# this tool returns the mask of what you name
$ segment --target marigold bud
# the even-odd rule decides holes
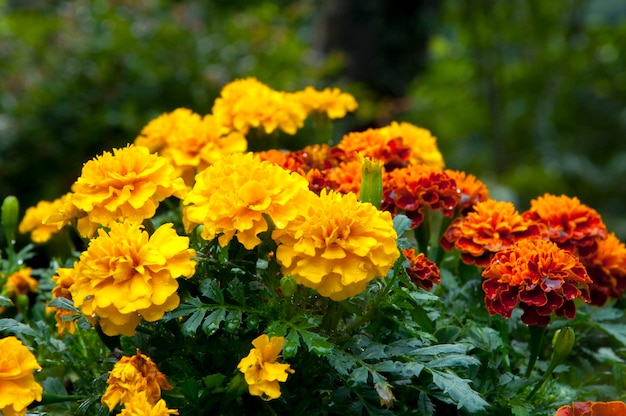
[[[280,287],[281,291],[284,296],[289,297],[295,294],[296,293],[298,284],[297,283],[293,277],[289,275],[288,275],[281,277],[280,283]]]
[[[378,162],[366,157],[359,155],[362,166],[362,175],[359,198],[361,202],[369,202],[377,208],[379,208],[381,204],[383,191],[382,176],[382,163]]]
[[[11,236],[12,241],[18,222],[19,212],[19,204],[18,199],[14,196],[10,195],[5,198],[2,204],[1,211],[1,219],[2,225],[5,229],[7,236]]]
[[[573,348],[575,341],[575,333],[571,327],[565,327],[556,331],[553,337],[552,343],[553,347],[553,351],[551,360],[553,365],[557,365],[563,361],[571,352]]]

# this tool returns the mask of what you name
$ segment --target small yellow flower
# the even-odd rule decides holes
[[[19,225],[19,232],[23,234],[31,232],[31,240],[36,243],[45,243],[56,233],[69,223],[71,219],[76,216],[76,210],[71,203],[71,194],[68,193],[53,201],[41,201],[35,206],[27,209],[23,218]]]
[[[260,242],[258,234],[267,230],[268,225],[262,214],[268,214],[278,228],[284,227],[287,222],[295,218],[299,210],[300,200],[308,192],[308,181],[296,173],[290,172],[267,161],[263,161],[249,153],[228,155],[197,175],[195,185],[184,200],[183,218],[188,233],[198,224],[203,224],[201,236],[207,241],[219,236],[219,243],[223,246],[227,245],[234,236],[248,249],[256,247]]]
[[[189,248],[189,238],[178,236],[170,223],[162,225],[150,236],[137,224],[123,222],[111,224],[110,232],[100,229],[96,238],[92,239],[87,250],[81,254],[79,262],[75,266],[75,282],[69,289],[75,305],[88,317],[97,317],[104,333],[108,335],[134,335],[135,329],[142,317],[148,321],[153,322],[163,317],[164,313],[177,307],[180,301],[177,292],[178,284],[175,279],[180,276],[191,277],[195,271],[194,250]]]
[[[279,398],[281,394],[279,382],[286,382],[289,373],[294,373],[289,364],[276,363],[284,343],[284,337],[274,337],[270,338],[264,333],[251,342],[255,348],[250,351],[249,355],[241,360],[238,365],[238,369],[243,373],[246,381],[249,386],[249,394],[262,397],[265,400],[269,400]]]
[[[148,402],[146,396],[145,392],[139,392],[131,397],[119,414],[119,416],[158,416],[179,415],[178,410],[172,409],[168,409],[165,401],[162,398],[153,405]]]
[[[165,113],[148,123],[141,132],[140,136],[136,138],[135,145],[148,147],[152,153],[156,153],[168,159],[176,169],[177,175],[183,178],[188,185],[192,186],[194,176],[199,172],[226,154],[245,152],[247,148],[247,142],[244,136],[238,132],[230,132],[224,135],[221,134],[221,127],[212,115],[201,116],[187,109],[179,108],[170,113]]]
[[[30,267],[26,267],[9,275],[5,283],[3,292],[10,297],[15,297],[19,295],[26,295],[30,292],[35,293],[38,287],[38,281],[31,276],[32,270]]]
[[[356,110],[358,105],[355,99],[351,94],[343,92],[337,88],[326,88],[320,91],[308,85],[304,90],[293,93],[294,98],[301,104],[307,113],[315,112],[324,113],[331,119],[343,118],[349,112]]]
[[[378,276],[385,277],[400,255],[396,245],[396,235],[390,213],[377,210],[372,204],[359,202],[354,193],[342,194],[322,190],[320,196],[311,193],[309,198],[301,200],[299,209],[302,214],[281,230],[275,230],[272,236],[278,245],[276,257],[282,268],[283,275],[292,275],[298,283],[316,290],[323,296],[336,300],[342,300],[358,294],[364,290],[368,282]]]
[[[69,288],[74,284],[76,268],[61,268],[57,270],[55,276],[51,279],[57,285],[52,289],[52,293],[51,299],[64,298],[72,300],[72,296]],[[64,320],[63,317],[76,314],[70,310],[49,306],[45,308],[47,313],[55,313],[55,318],[59,335],[63,335],[65,331],[74,334],[76,329],[76,320]]]
[[[134,405],[138,395],[143,394],[144,401],[153,406],[158,403],[161,395],[161,390],[168,390],[172,388],[168,382],[164,374],[159,371],[157,365],[148,357],[140,353],[138,349],[136,355],[130,357],[124,356],[116,363],[111,371],[107,382],[108,386],[102,398],[102,402],[112,411],[116,407],[118,403]]]
[[[27,406],[36,400],[41,402],[43,389],[34,379],[33,370],[42,370],[34,355],[14,335],[0,340],[0,412],[6,416],[20,416],[25,414]]]
[[[419,127],[407,122],[396,123],[395,121],[380,130],[390,139],[397,137],[401,137],[403,141],[411,150],[409,161],[410,164],[422,164],[442,169],[444,168],[445,163],[442,155],[438,148],[436,139],[429,130]]]
[[[238,131],[245,135],[252,128],[263,128],[268,135],[278,129],[292,135],[303,126],[307,114],[301,104],[291,94],[274,90],[256,79],[251,77],[243,79],[238,79],[224,86],[219,97],[215,101],[212,111],[222,129],[222,134],[231,131]]]
[[[139,223],[155,214],[160,201],[172,196],[183,198],[187,189],[183,180],[177,176],[174,168],[165,158],[149,153],[148,149],[142,146],[129,145],[125,148],[113,150],[113,153],[106,152],[84,164],[81,175],[72,186],[72,203],[87,214],[90,223],[96,223],[108,227],[115,221],[126,220]],[[90,238],[95,230],[90,227],[81,228],[80,220],[78,226],[80,234]]]

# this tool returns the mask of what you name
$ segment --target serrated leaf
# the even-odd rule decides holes
[[[240,278],[235,277],[229,282],[227,290],[233,300],[241,305],[245,305],[246,299],[245,288],[243,284],[239,279]]]
[[[604,331],[610,335],[625,346],[626,346],[626,324],[612,324],[602,323],[598,324],[598,328]]]
[[[397,214],[393,219],[393,227],[396,232],[397,236],[400,237],[411,228],[412,221],[406,216],[402,214]]]
[[[219,282],[215,279],[205,279],[200,285],[199,289],[202,294],[213,301],[219,304],[224,304],[224,296],[222,290],[220,289]]]
[[[14,334],[23,334],[31,336],[36,336],[38,333],[29,326],[10,318],[4,318],[0,320],[0,333],[4,332],[8,332]]]
[[[596,321],[600,321],[615,320],[619,319],[623,317],[623,312],[617,309],[613,308],[593,308],[591,314],[591,320]]]
[[[287,326],[285,323],[278,321],[274,321],[268,326],[267,330],[268,336],[272,337],[273,336],[285,336],[287,332]]]
[[[285,341],[283,345],[283,358],[289,358],[295,356],[300,346],[300,337],[297,330],[291,329],[285,338]]]
[[[426,365],[431,368],[436,368],[440,369],[454,367],[462,367],[467,368],[473,365],[479,365],[480,361],[474,357],[458,354],[451,354],[449,355],[444,355],[443,357],[437,358],[431,361]]]
[[[368,369],[364,367],[358,367],[350,374],[350,378],[351,382],[355,385],[366,384],[368,379],[369,373]]]
[[[347,376],[350,370],[355,367],[356,363],[355,359],[351,356],[342,352],[333,351],[329,354],[326,357],[329,363],[340,375]]]
[[[517,404],[515,404],[511,406],[511,411],[514,416],[528,416],[530,415],[530,411],[531,409],[525,406]]]
[[[13,302],[10,299],[3,296],[0,296],[0,307],[9,307],[13,306]]]
[[[322,355],[326,355],[330,353],[332,349],[332,344],[328,342],[325,338],[320,335],[316,333],[304,330],[298,330],[298,331],[304,342],[307,346],[309,350],[313,352],[319,356]]]
[[[195,333],[197,329],[201,324],[206,312],[205,310],[197,310],[182,324],[182,331],[185,333],[190,335]]]
[[[211,335],[215,333],[219,329],[221,324],[226,318],[226,309],[217,309],[209,314],[202,323],[202,329],[206,334]]]
[[[488,403],[475,391],[469,386],[470,380],[464,379],[453,373],[430,369],[429,370],[433,377],[433,383],[445,394],[460,408],[465,408],[470,413],[482,411],[488,406]]]
[[[424,416],[430,416],[434,415],[435,408],[432,402],[426,393],[420,392],[417,403],[417,414]]]
[[[416,349],[411,355],[418,356],[422,356],[426,357],[430,356],[434,356],[442,354],[465,354],[468,348],[463,344],[439,344],[434,346],[423,347]]]
[[[68,310],[76,313],[80,313],[80,310],[74,306],[74,302],[69,299],[62,297],[58,297],[56,298],[51,300],[48,304],[48,306],[55,307],[61,309]]]

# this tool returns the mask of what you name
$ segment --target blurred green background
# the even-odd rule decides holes
[[[488,184],[494,198],[513,201],[521,212],[527,208],[530,200],[546,192],[574,196],[601,213],[610,230],[626,241],[626,4],[621,0],[498,1],[494,0],[416,0],[412,2],[361,0],[228,1],[110,0],[0,0],[0,198],[13,193],[20,198],[22,211],[42,199],[52,200],[67,192],[86,161],[105,150],[131,143],[145,124],[157,115],[183,106],[203,114],[208,113],[222,86],[238,77],[254,76],[274,89],[294,91],[311,84],[319,88],[332,84],[354,94],[361,106],[356,114],[338,123],[339,133],[405,120],[433,131],[449,168],[470,172]]]

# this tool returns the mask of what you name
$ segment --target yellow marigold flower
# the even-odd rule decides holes
[[[571,319],[575,317],[576,311],[574,299],[579,298],[588,303],[589,297],[588,284],[592,282],[580,261],[569,252],[560,248],[552,241],[541,239],[528,238],[517,241],[509,247],[495,254],[492,261],[482,273],[484,278],[483,287],[486,307],[491,315],[499,314],[506,318],[511,317],[511,311],[519,304],[524,311],[521,320],[528,325],[546,326],[550,321],[551,314],[555,312],[557,316],[566,316]]]
[[[195,185],[184,200],[183,218],[188,232],[199,224],[203,225],[201,236],[204,240],[211,240],[219,235],[219,243],[223,246],[227,245],[234,236],[248,249],[256,247],[260,242],[258,234],[267,230],[268,225],[262,214],[269,214],[277,228],[283,228],[287,222],[295,218],[299,210],[300,200],[308,192],[308,183],[303,177],[248,153],[226,156],[197,175]]]
[[[220,134],[221,128],[212,115],[201,116],[187,109],[179,108],[170,113],[165,113],[148,123],[135,140],[135,145],[147,146],[152,153],[157,152],[162,156],[168,159],[176,169],[177,175],[182,177],[189,186],[193,186],[193,179],[196,173],[204,169],[226,154],[238,152],[245,152],[247,148],[247,142],[244,136],[238,132],[231,132],[225,135]]]
[[[179,304],[179,298],[177,294],[178,283],[175,279],[181,276],[190,277],[194,274],[196,262],[192,259],[195,255],[195,250],[189,248],[189,238],[178,236],[170,223],[160,226],[151,236],[138,224],[124,222],[112,224],[109,232],[99,228],[97,237],[92,239],[87,250],[81,254],[79,261],[75,266],[75,281],[70,290],[75,306],[80,308],[83,315],[99,317],[99,324],[106,335],[134,335],[135,329],[142,317],[148,321],[153,322],[163,317],[164,313],[175,309]]]
[[[299,201],[301,215],[294,220],[284,229],[274,231],[272,236],[278,245],[276,257],[282,268],[283,275],[292,275],[298,283],[316,290],[323,296],[336,300],[342,300],[362,292],[369,281],[378,276],[385,277],[399,255],[396,243],[396,235],[389,212],[381,212],[369,203],[360,203],[354,193],[342,194],[322,190],[320,196],[311,193],[309,198]]]
[[[69,223],[76,215],[76,210],[71,203],[71,194],[68,193],[53,201],[41,201],[35,206],[27,209],[23,218],[19,225],[19,232],[23,234],[31,232],[31,240],[36,243],[45,243],[56,233]]]
[[[148,149],[142,146],[130,145],[121,149],[114,149],[112,153],[106,152],[84,164],[81,175],[72,186],[72,203],[79,209],[86,213],[91,223],[98,223],[108,228],[115,221],[127,220],[140,223],[145,219],[154,216],[159,203],[172,195],[183,199],[187,189],[183,180],[177,176],[174,168],[165,158],[149,153]],[[79,221],[79,232],[84,236],[92,236],[92,230],[82,229]]]
[[[356,158],[357,153],[384,164],[386,171],[391,171],[395,169],[405,167],[409,164],[409,160],[411,156],[411,149],[400,136],[392,137],[381,128],[372,128],[359,132],[351,132],[345,135],[336,147],[345,154],[346,158]]]
[[[51,299],[64,298],[72,300],[72,296],[70,290],[75,281],[76,267],[72,268],[59,268],[52,280],[56,285],[52,290],[51,295]],[[47,313],[55,313],[55,317],[57,328],[59,335],[63,335],[65,331],[74,334],[76,329],[76,320],[64,320],[63,317],[75,315],[75,313],[70,310],[49,306],[45,308]]]
[[[0,339],[0,412],[6,416],[20,416],[25,414],[27,406],[36,400],[41,402],[43,389],[35,380],[33,374],[33,370],[42,370],[35,357],[20,340],[13,336]]]
[[[304,90],[293,93],[294,98],[302,105],[307,114],[313,112],[325,113],[329,118],[334,119],[343,118],[349,112],[356,110],[358,105],[355,99],[351,94],[343,92],[337,88],[326,88],[320,91],[308,85]]]
[[[581,260],[593,282],[590,286],[591,302],[592,305],[602,306],[608,298],[619,299],[621,298],[626,288],[626,246],[617,237],[614,233],[610,233],[606,239],[598,241],[597,250],[592,256],[587,256]]]
[[[236,80],[224,86],[219,97],[215,101],[211,113],[216,117],[218,124],[222,126],[222,134],[232,130],[247,134],[250,128],[263,128],[267,135],[278,129],[293,135],[303,125],[307,115],[301,104],[290,94],[283,92],[276,91],[254,78],[250,77],[243,79]]]
[[[524,219],[547,225],[549,238],[562,248],[572,252],[576,255],[583,258],[593,255],[597,249],[598,242],[606,238],[607,234],[607,229],[597,211],[581,203],[578,198],[564,195],[559,196],[544,194],[543,196],[532,200],[530,209],[523,213]]]
[[[522,217],[511,202],[491,200],[475,203],[474,210],[465,217],[455,219],[442,236],[440,240],[441,247],[448,251],[454,248],[460,250],[462,260],[468,264],[474,264],[480,267],[485,267],[490,263],[494,254],[512,245],[515,241],[526,238],[543,236],[545,230],[539,225]]]
[[[179,415],[178,410],[172,409],[168,409],[165,401],[162,398],[153,405],[147,401],[145,392],[142,391],[132,396],[126,404],[119,414],[119,416],[158,416]]]
[[[26,267],[9,275],[5,283],[3,292],[10,297],[15,297],[21,295],[26,295],[30,292],[35,293],[38,287],[38,281],[31,276],[32,268]]]
[[[429,130],[419,127],[407,122],[396,123],[395,121],[387,126],[380,129],[390,139],[401,137],[404,144],[411,149],[409,160],[409,164],[422,164],[442,169],[444,168],[445,163],[442,155],[438,148],[436,139]]]
[[[276,362],[280,355],[284,342],[284,337],[274,337],[270,338],[264,333],[251,342],[255,348],[250,351],[249,355],[240,361],[237,368],[243,373],[246,381],[249,386],[249,394],[259,396],[265,400],[269,400],[279,398],[281,394],[278,382],[286,382],[289,373],[294,373],[289,364],[282,364]]]
[[[137,354],[131,357],[124,356],[116,363],[111,371],[107,382],[108,386],[102,398],[102,402],[112,411],[116,407],[118,403],[127,404],[133,402],[137,395],[141,394],[145,395],[144,401],[153,406],[159,401],[161,394],[161,390],[169,390],[172,388],[168,382],[164,374],[160,372],[156,364],[148,357],[137,350]]]

